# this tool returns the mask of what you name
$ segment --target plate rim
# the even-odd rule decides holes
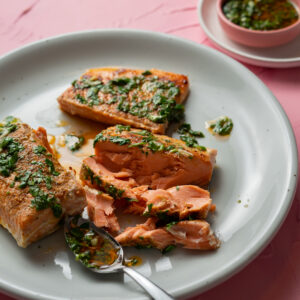
[[[107,34],[114,34],[125,33],[133,35],[143,34],[153,38],[157,38],[168,39],[180,43],[187,44],[192,47],[200,49],[204,49],[211,52],[246,72],[264,91],[269,97],[267,100],[275,106],[277,111],[281,116],[286,128],[290,147],[291,170],[288,186],[291,192],[285,195],[281,209],[268,225],[268,230],[265,230],[261,236],[250,249],[242,253],[229,267],[219,270],[211,276],[211,281],[207,282],[206,286],[201,288],[201,293],[217,285],[233,276],[242,269],[261,253],[270,241],[276,234],[279,230],[287,215],[292,204],[296,191],[298,172],[298,153],[296,141],[293,129],[285,111],[279,102],[273,94],[259,78],[247,68],[237,61],[221,52],[204,45],[179,37],[163,33],[145,30],[129,29],[121,29],[98,29],[78,31],[58,35],[46,38],[24,45],[5,54],[0,57],[0,64],[11,58],[16,54],[21,55],[23,51],[27,50],[33,47],[43,47],[50,42],[58,42],[65,39],[71,38],[75,38],[82,35]],[[28,299],[62,299],[60,298],[54,298],[50,295],[40,294],[37,295],[34,291],[12,285],[6,285],[4,280],[0,280],[0,288],[5,294]],[[188,284],[180,288],[175,288],[172,292],[177,297],[188,297],[199,294],[199,282]]]
[[[202,16],[202,8],[206,0],[198,0],[197,9],[197,13],[199,22],[203,30],[207,36],[215,45],[219,47],[223,50],[226,51],[232,55],[238,56],[240,60],[247,59],[246,63],[262,66],[266,66],[276,68],[285,68],[300,67],[300,58],[292,58],[274,59],[266,57],[262,57],[251,54],[237,50],[218,41],[205,24],[204,19]],[[249,59],[253,61],[249,63]]]

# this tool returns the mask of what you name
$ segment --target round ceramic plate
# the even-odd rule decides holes
[[[214,44],[224,52],[234,58],[246,63],[259,66],[277,68],[287,68],[300,66],[300,36],[289,43],[281,46],[268,48],[259,48],[249,47],[236,43],[228,38],[221,26],[218,20],[216,7],[217,3],[217,0],[199,0],[198,5],[198,14],[201,26],[205,33]]]
[[[213,200],[217,207],[216,213],[210,222],[222,241],[220,250],[209,252],[194,251],[177,248],[165,256],[155,249],[126,249],[126,255],[139,255],[144,263],[136,269],[178,298],[202,292],[228,278],[247,264],[263,249],[277,231],[287,213],[294,195],[297,172],[297,151],[292,129],[284,112],[275,98],[260,80],[239,63],[219,52],[191,42],[163,34],[139,31],[121,30],[108,30],[76,33],[44,40],[16,50],[0,59],[0,119],[10,114],[18,117],[33,127],[44,126],[51,135],[63,129],[57,126],[57,121],[78,122],[59,110],[56,98],[69,86],[72,81],[88,68],[106,66],[121,66],[146,69],[155,68],[188,75],[191,83],[190,94],[186,103],[186,119],[195,129],[205,131],[205,122],[226,114],[234,120],[234,128],[229,140],[219,140],[207,133],[201,144],[218,149],[217,164],[210,188]],[[73,259],[73,255],[66,247],[62,230],[24,249],[19,248],[8,232],[1,228],[0,233],[1,254],[0,259],[0,287],[6,292],[27,299],[143,299],[148,298],[135,283],[125,276],[119,275],[100,276],[85,269]],[[86,121],[81,121],[78,126],[85,126]]]

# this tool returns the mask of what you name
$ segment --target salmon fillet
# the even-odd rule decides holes
[[[56,230],[59,222],[64,215],[73,215],[81,212],[85,205],[85,195],[83,190],[72,174],[64,170],[50,151],[50,147],[47,141],[46,131],[42,128],[35,131],[27,125],[13,118],[9,117],[0,124],[0,223],[4,227],[11,233],[16,240],[19,246],[26,247],[33,242],[38,240]]]
[[[87,201],[88,213],[90,220],[98,227],[104,227],[113,233],[120,231],[120,226],[118,222],[117,218],[114,213],[115,208],[114,205],[114,199],[107,194],[86,188],[86,197]]]
[[[88,157],[83,162],[80,173],[80,177],[84,184],[109,194],[118,202],[118,207],[126,207],[125,213],[145,215],[161,217],[165,215],[172,216],[180,219],[184,219],[190,216],[198,218],[206,218],[208,213],[212,208],[212,201],[209,192],[196,186],[190,185],[186,185],[173,187],[166,190],[163,189],[149,190],[147,185],[138,186],[135,180],[130,177],[133,173],[129,170],[118,172],[114,172],[110,171],[97,161],[96,157]]]
[[[149,248],[153,247],[164,251],[168,246],[178,244],[182,245],[185,248],[203,250],[212,250],[217,249],[220,245],[219,241],[210,229],[210,225],[205,221],[201,220],[175,222],[167,225],[166,227],[160,228],[156,228],[155,219],[149,218],[146,223],[124,229],[126,230],[115,238],[122,246],[134,246],[144,248]]]
[[[203,147],[189,147],[182,141],[166,136],[153,134],[145,130],[133,129],[128,126],[117,125],[106,129],[96,136],[94,143],[96,161],[112,172],[120,172],[123,170],[130,170],[130,177],[134,180],[137,185],[146,185],[153,189],[166,189],[178,185],[193,184],[201,186],[207,185],[210,182],[217,152],[215,149],[207,149]]]
[[[133,189],[138,186],[134,179],[131,178],[132,174],[131,170],[123,170],[118,172],[114,172],[106,168],[100,163],[99,163],[95,157],[89,157],[85,159],[84,158],[80,172],[80,178],[83,182],[85,184],[91,187],[107,193],[115,199],[126,199],[129,201],[135,200],[136,196]]]
[[[140,196],[145,200],[146,207],[143,213],[145,215],[151,216],[155,216],[159,218],[164,218],[164,216],[174,216],[178,219],[182,220],[187,218],[191,216],[195,218],[203,219],[207,217],[209,211],[210,211],[212,203],[209,192],[196,186],[190,185],[185,185],[183,186],[178,186],[170,188],[166,190],[160,189],[147,191]]]
[[[164,133],[167,127],[170,122],[179,120],[183,117],[184,108],[181,104],[186,99],[189,89],[189,85],[187,76],[153,69],[149,71],[120,68],[98,68],[89,70],[80,77],[79,80],[75,80],[69,88],[57,99],[61,109],[68,113],[108,124],[123,124],[152,131],[154,133]]]
[[[130,247],[134,246],[140,248],[149,248],[153,247],[162,250],[168,246],[174,243],[174,239],[171,234],[169,234],[166,230],[161,228],[157,229],[155,225],[155,219],[149,218],[144,224],[140,224],[134,227],[129,227],[124,230],[121,234],[116,237],[116,240],[123,246],[130,246]]]

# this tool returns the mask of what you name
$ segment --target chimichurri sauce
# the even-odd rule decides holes
[[[76,259],[83,263],[86,266],[90,268],[100,268],[101,266],[113,264],[118,257],[118,253],[119,249],[114,248],[113,244],[107,239],[100,236],[90,227],[88,222],[84,223],[80,225],[77,225],[77,219],[74,217],[70,223],[70,227],[68,232],[66,232],[66,240],[70,248],[75,255]]]
[[[230,0],[226,1],[223,7],[223,11],[226,17],[232,22],[240,26],[248,29],[257,30],[274,30],[283,28],[291,25],[299,19],[299,15],[294,5],[290,1],[284,0]]]
[[[206,122],[208,131],[212,134],[216,136],[220,136],[224,137],[225,136],[229,136],[233,128],[233,123],[232,119],[226,116],[222,116],[215,120],[210,121]]]

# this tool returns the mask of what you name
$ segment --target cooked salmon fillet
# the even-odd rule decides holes
[[[126,246],[147,247],[145,248],[153,247],[164,251],[168,246],[178,244],[182,245],[185,248],[203,250],[212,250],[216,249],[220,246],[220,242],[212,232],[210,226],[207,222],[202,220],[186,221],[181,221],[177,223],[174,222],[162,228],[156,228],[155,219],[149,218],[146,223],[124,229],[126,230],[115,238],[121,245]]]
[[[188,220],[184,221],[181,221],[165,229],[173,236],[176,244],[180,244],[185,248],[189,249],[212,250],[217,248],[220,246],[220,242],[211,229],[209,223],[203,220]]]
[[[80,172],[80,177],[83,182],[87,185],[91,187],[107,193],[115,199],[124,199],[130,201],[135,201],[136,196],[134,192],[134,188],[139,186],[132,177],[131,179],[132,173],[130,170],[123,170],[118,172],[114,172],[108,169],[100,163],[99,163],[95,157],[89,157],[85,159],[84,158]],[[147,189],[147,186],[144,187]]]
[[[185,219],[191,216],[195,218],[203,219],[207,217],[212,205],[212,201],[210,197],[210,193],[203,189],[196,186],[190,185],[183,185],[170,188],[166,190],[160,189],[155,190],[151,190],[144,192],[141,196],[145,201],[146,208],[143,213],[145,215],[160,217],[161,215],[174,216],[175,215],[179,220]]]
[[[120,226],[118,222],[117,218],[114,213],[115,209],[114,204],[114,199],[107,194],[88,188],[85,188],[87,201],[88,213],[90,220],[98,227],[104,227],[113,233],[120,231]]]
[[[196,186],[190,185],[186,185],[173,187],[166,190],[163,189],[149,190],[147,185],[138,186],[135,180],[130,177],[133,173],[129,170],[124,170],[120,172],[114,172],[110,171],[97,161],[96,157],[88,157],[83,162],[80,173],[80,176],[84,184],[109,194],[116,200],[125,200],[122,202],[118,201],[118,206],[127,207],[125,211],[127,213],[144,215],[158,216],[164,214],[171,216],[175,216],[180,219],[185,219],[191,215],[198,218],[206,218],[208,213],[212,208],[212,201],[209,192]],[[152,209],[149,211],[149,206]]]
[[[173,121],[177,121],[181,119],[183,115],[184,108],[181,104],[186,99],[189,89],[189,85],[187,76],[154,69],[147,71],[122,68],[98,68],[89,70],[78,79],[74,81],[70,87],[58,98],[58,102],[62,110],[68,113],[108,124],[123,124],[152,131],[154,133],[164,133],[169,123]]]
[[[26,247],[33,242],[51,233],[57,229],[59,221],[65,214],[72,215],[80,213],[85,205],[85,196],[84,191],[71,173],[64,170],[50,151],[50,147],[47,141],[46,131],[42,128],[36,131],[27,125],[11,117],[0,123],[0,223],[4,227],[11,233],[16,240],[19,246]]]
[[[182,141],[166,136],[153,134],[145,130],[134,129],[129,126],[118,125],[106,129],[96,136],[94,144],[96,161],[112,172],[121,172],[124,170],[130,170],[130,177],[134,180],[137,185],[146,185],[153,189],[166,189],[178,185],[193,184],[201,186],[207,185],[210,182],[217,152],[215,149],[207,149],[203,147],[189,147]]]
[[[161,228],[156,229],[155,223],[155,219],[149,218],[144,224],[140,224],[134,227],[129,227],[124,230],[121,234],[116,237],[116,240],[123,246],[133,246],[143,248],[149,248],[153,247],[162,250],[168,246],[174,243],[174,239],[171,234],[168,233],[165,229]]]

